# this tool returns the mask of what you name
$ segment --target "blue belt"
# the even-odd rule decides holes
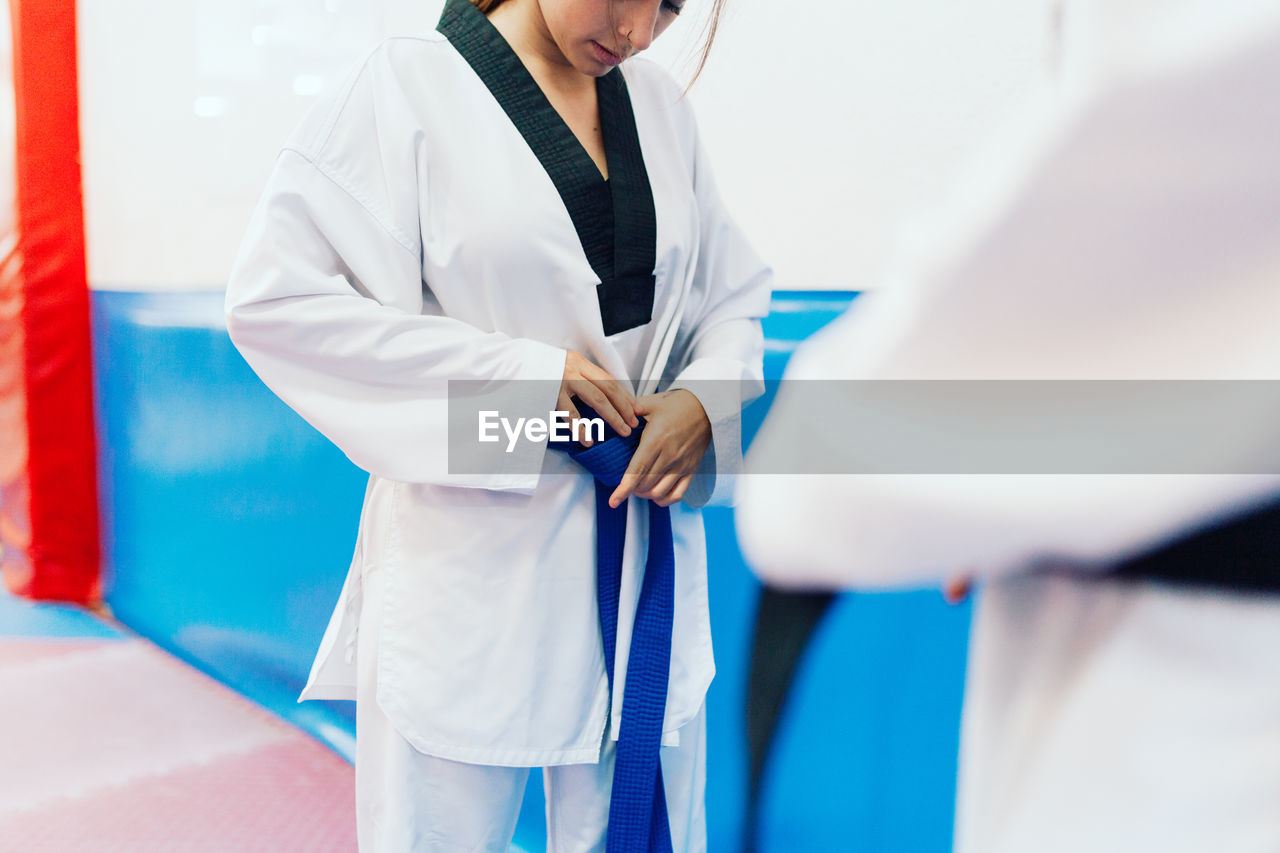
[[[648,501],[649,541],[645,570],[635,616],[627,668],[606,838],[607,853],[671,853],[672,845],[659,755],[669,675],[674,598],[674,552],[669,509]],[[595,477],[597,528],[597,595],[611,706],[623,556],[627,518],[627,501],[613,509],[608,502],[637,448],[644,425],[644,421],[625,438],[605,424],[605,438],[588,448],[574,441],[553,441],[548,446],[563,451]],[[576,404],[583,418],[599,417],[588,405]]]

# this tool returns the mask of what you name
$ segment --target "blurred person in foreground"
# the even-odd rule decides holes
[[[970,646],[960,760],[955,847],[964,853],[1075,851],[1276,851],[1280,843],[1280,479],[1259,460],[1280,438],[1276,406],[1258,405],[1255,417],[1223,423],[1223,451],[1237,473],[797,476],[810,459],[827,458],[829,470],[862,470],[841,426],[866,417],[853,381],[815,412],[794,384],[784,386],[752,450],[738,495],[738,528],[747,558],[768,582],[795,587],[891,588],[941,584],[954,597],[979,584]],[[1280,3],[1128,2],[1067,7],[1093,22],[1092,81],[1013,129],[935,222],[934,241],[888,288],[865,297],[796,353],[786,378],[860,380],[1274,380],[1280,376]]]

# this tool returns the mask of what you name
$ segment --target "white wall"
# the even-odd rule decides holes
[[[709,67],[692,93],[725,195],[764,255],[774,263],[780,288],[859,290],[873,285],[905,216],[936,198],[973,146],[1046,76],[1052,53],[1049,38],[1052,0],[898,0],[873,3],[862,0],[731,0]],[[98,288],[167,289],[218,287],[224,282],[245,223],[278,148],[319,88],[328,85],[384,35],[433,28],[442,0],[80,0],[80,63],[84,168],[90,280]],[[651,52],[678,71],[707,0],[688,0],[688,11]]]

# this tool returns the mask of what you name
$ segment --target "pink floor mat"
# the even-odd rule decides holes
[[[182,851],[255,851],[324,853],[355,850],[353,769],[334,753],[226,688],[142,640],[0,640],[0,850],[6,853],[104,851],[175,853]]]

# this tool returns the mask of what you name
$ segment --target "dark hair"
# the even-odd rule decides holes
[[[718,28],[720,16],[727,0],[711,0],[712,8],[703,30],[701,55],[695,72],[686,89],[691,88],[702,72],[707,62]],[[470,0],[482,12],[487,14],[501,4],[505,0]]]

